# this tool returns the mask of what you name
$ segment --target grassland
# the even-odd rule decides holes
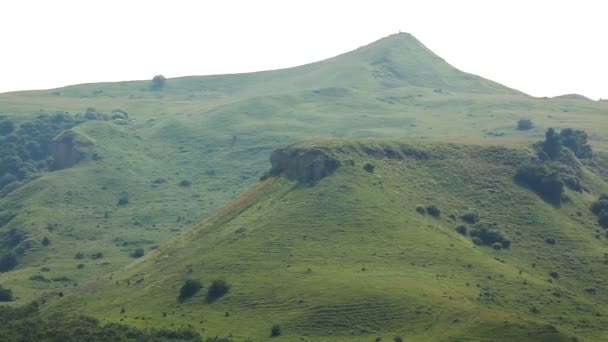
[[[513,181],[516,166],[530,157],[528,149],[515,148],[374,140],[370,141],[332,141],[299,144],[291,148],[319,150],[341,162],[339,169],[312,186],[277,176],[266,179],[184,235],[129,266],[75,290],[64,298],[52,301],[47,310],[76,310],[110,321],[118,321],[141,327],[191,327],[207,336],[233,336],[236,340],[269,338],[271,324],[281,324],[283,335],[275,340],[320,340],[369,341],[381,335],[386,341],[400,335],[408,341],[532,341],[568,341],[573,337],[596,342],[606,338],[605,306],[608,271],[605,263],[606,241],[588,208],[595,195],[567,191],[571,201],[557,208]],[[480,222],[495,224],[512,242],[511,248],[498,250],[488,246],[478,246],[454,229],[463,223],[460,216],[472,210],[480,213]],[[233,285],[229,293],[212,304],[205,303],[205,291],[214,279],[223,279]],[[199,279],[204,285],[202,292],[182,303],[177,300],[179,289],[186,279]],[[416,212],[417,206],[437,205],[442,211],[439,219]],[[429,158],[413,158],[403,151],[424,151]],[[389,149],[401,156],[389,158],[375,152]],[[589,173],[584,182],[606,188]],[[371,173],[363,169],[366,162],[376,166]],[[553,279],[549,273],[558,271],[559,279]],[[557,244],[545,242],[551,236]]]
[[[574,96],[546,99],[534,98],[487,80],[454,69],[409,35],[400,33],[335,58],[295,68],[246,74],[175,78],[169,79],[163,91],[150,91],[150,81],[88,84],[49,90],[0,94],[0,112],[19,125],[42,113],[68,112],[74,115],[92,106],[104,114],[120,107],[129,113],[128,125],[117,125],[110,121],[89,121],[73,128],[91,139],[100,158],[84,161],[74,168],[48,173],[0,199],[0,214],[14,216],[0,230],[18,229],[26,234],[29,248],[19,255],[19,264],[14,271],[0,274],[0,283],[12,289],[18,298],[16,305],[28,302],[47,292],[81,288],[83,284],[114,272],[137,267],[141,262],[130,257],[132,251],[141,247],[150,255],[165,242],[187,230],[255,184],[268,168],[267,160],[273,150],[301,140],[316,138],[400,138],[522,147],[540,139],[547,127],[572,127],[586,130],[596,151],[608,151],[608,104]],[[269,305],[267,316],[252,310],[249,322],[238,332],[243,336],[262,336],[264,332],[258,329],[264,317],[275,320],[286,312],[302,315],[298,310],[273,311],[281,297]],[[293,184],[277,179],[255,186],[276,195],[276,191],[289,193]],[[345,278],[355,276],[336,265],[336,271],[347,273],[342,277],[325,276],[323,283],[337,289]],[[363,201],[374,202],[385,194],[367,188],[356,195]],[[433,220],[410,215],[408,206],[402,219],[415,225],[436,224]],[[521,118],[532,119],[536,127],[529,131],[516,131],[516,122]],[[426,170],[406,175],[405,183],[425,184],[415,178],[435,170]],[[119,318],[111,302],[108,307],[99,309],[105,319]],[[383,216],[381,204],[361,211],[373,218]],[[227,325],[217,316],[210,331],[227,332]],[[272,287],[257,295],[253,305],[264,306],[266,294],[275,292]],[[167,304],[168,293],[158,305],[142,311],[154,315]],[[387,287],[365,272],[364,282],[372,287]],[[291,287],[294,281],[278,278],[274,286]],[[422,193],[413,197],[412,202],[400,202],[404,207],[418,201],[426,204]],[[462,201],[458,197],[441,204],[445,209]],[[417,297],[412,280],[403,287]],[[301,284],[314,285],[317,279],[314,274]],[[128,205],[116,205],[121,196],[129,199]],[[234,254],[254,260],[267,256]],[[386,260],[372,266],[381,269],[389,264]],[[52,243],[44,247],[40,242],[47,236]],[[31,280],[31,276],[41,276],[52,281]],[[421,261],[431,251],[429,247],[421,252]],[[164,285],[177,284],[183,279],[174,278]],[[458,171],[457,175],[470,179],[469,173]],[[581,198],[577,205],[582,209],[587,203]],[[188,187],[178,185],[184,180],[192,182]],[[125,320],[142,325],[130,315]],[[166,321],[179,322],[177,318],[168,315]],[[559,216],[547,216],[564,225]],[[413,231],[402,231],[400,237],[404,238]],[[76,253],[84,253],[84,259],[75,259]],[[469,201],[480,207],[471,194]],[[317,252],[328,246],[319,243]],[[379,242],[373,247],[381,254]],[[341,242],[351,243],[354,236]],[[573,231],[570,238],[579,239]],[[314,189],[301,189],[303,194]],[[166,182],[155,183],[160,177]]]

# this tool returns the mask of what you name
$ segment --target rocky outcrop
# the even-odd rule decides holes
[[[80,134],[72,130],[65,130],[52,140],[50,148],[51,154],[53,158],[53,169],[58,170],[72,167],[81,161],[86,158],[87,152],[92,148],[94,144],[91,140]]]
[[[279,149],[273,152],[270,158],[272,168],[270,172],[273,175],[283,175],[292,180],[296,180],[301,183],[313,184],[334,172],[340,165],[340,161],[333,157],[324,150],[316,148],[289,148]]]

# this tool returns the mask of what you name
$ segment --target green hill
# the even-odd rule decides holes
[[[75,311],[140,327],[191,327],[207,336],[233,336],[236,340],[268,338],[273,324],[279,324],[282,334],[277,340],[322,340],[369,341],[381,336],[385,341],[401,335],[406,341],[570,341],[575,337],[583,341],[606,340],[606,289],[608,279],[606,240],[588,206],[607,185],[588,170],[583,172],[582,181],[591,193],[566,190],[568,200],[556,207],[514,180],[517,167],[533,157],[528,149],[437,143],[420,143],[380,140],[346,141],[334,140],[297,144],[273,153],[271,171],[263,180],[190,231],[125,268],[80,287],[46,305],[46,310]],[[496,246],[474,243],[473,231],[488,227],[511,242]],[[205,298],[213,280],[225,280],[230,286],[228,293],[210,302]],[[190,298],[178,300],[180,288],[188,278],[202,282],[203,288]],[[430,206],[440,210],[436,216]]]
[[[607,148],[608,108],[607,103],[566,99],[536,99],[488,80],[459,71],[435,55],[408,33],[390,36],[356,50],[324,61],[288,69],[233,75],[200,76],[168,79],[163,89],[151,90],[151,81],[137,81],[76,85],[58,89],[0,94],[0,256],[13,255],[17,262],[12,270],[0,273],[0,284],[13,290],[17,304],[25,303],[48,291],[80,286],[84,282],[118,270],[135,260],[142,250],[147,254],[209,215],[255,183],[266,171],[268,158],[273,150],[301,140],[315,138],[387,138],[434,139],[482,144],[521,145],[540,139],[548,127],[573,127],[587,130],[597,152]],[[522,118],[532,119],[534,128],[526,131],[516,130],[517,121]]]

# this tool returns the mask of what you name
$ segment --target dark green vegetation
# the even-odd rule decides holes
[[[179,301],[183,301],[193,296],[202,288],[202,284],[198,281],[190,279],[187,279],[180,289],[180,293],[178,297]]]
[[[584,131],[567,128],[558,133],[553,128],[549,128],[545,135],[545,140],[536,144],[537,157],[528,162],[524,163],[518,168],[515,179],[534,190],[548,202],[558,205],[564,200],[564,190],[566,186],[575,191],[581,192],[586,189],[581,181],[582,173],[581,160],[593,158],[592,148],[587,142],[587,135]]]
[[[102,325],[98,320],[90,317],[75,315],[58,315],[44,316],[39,312],[37,303],[17,308],[5,307],[0,307],[0,322],[2,322],[0,341],[47,341],[60,342],[102,341],[113,342],[125,341],[136,342],[146,342],[153,341],[157,342],[168,341],[203,341],[199,334],[191,330],[185,329],[157,329],[143,330],[115,323],[111,323]]]
[[[1,286],[0,287],[0,302],[9,302],[14,300],[12,293],[13,292],[9,289],[6,289]]]
[[[405,341],[453,340],[542,341],[601,340],[607,337],[606,307],[601,305],[608,297],[604,290],[608,275],[606,241],[591,210],[589,193],[563,189],[569,200],[557,207],[514,180],[518,166],[537,155],[534,149],[435,143],[418,143],[380,140],[336,141],[301,143],[278,151],[271,160],[274,173],[183,236],[149,253],[143,260],[50,302],[45,311],[71,311],[77,307],[86,314],[141,327],[191,326],[207,335],[232,336],[237,340],[263,339],[273,335],[269,321],[280,327],[279,341],[308,336],[318,340],[370,341],[381,335],[386,341],[400,335]],[[229,291],[213,302],[191,290],[189,300],[175,301],[176,290],[193,278],[207,284],[208,296],[219,278],[230,284]],[[594,173],[584,171],[581,180],[592,193],[607,186]],[[417,212],[418,203],[430,203],[442,213],[435,217]],[[362,168],[367,162],[376,165],[372,174]],[[454,230],[463,223],[470,226],[464,233]],[[549,237],[560,243],[546,243]]]
[[[608,228],[608,194],[602,194],[597,201],[593,202],[591,206],[591,210],[598,218],[598,222],[603,228]]]
[[[13,291],[14,305],[22,305],[46,293],[65,292],[48,306],[48,312],[66,307],[79,313],[82,307],[102,321],[144,326],[191,326],[207,335],[269,338],[270,321],[283,327],[279,339],[292,340],[306,334],[313,340],[322,338],[371,340],[381,334],[386,341],[398,335],[407,340],[464,336],[470,339],[513,331],[516,340],[526,332],[535,336],[600,336],[594,303],[604,301],[603,261],[605,233],[597,224],[599,217],[588,210],[608,178],[608,104],[571,96],[541,100],[453,68],[408,34],[398,34],[325,61],[289,69],[246,74],[197,77],[80,85],[51,90],[0,94],[0,139],[20,141],[8,150],[6,165],[18,165],[4,180],[0,205],[0,256],[5,261],[0,283]],[[265,173],[271,151],[310,137],[354,139],[358,152],[290,147],[275,155],[272,171]],[[359,142],[359,138],[401,138],[504,147],[472,147],[464,145],[426,145],[403,151],[401,147],[378,150],[374,142]],[[469,233],[485,227],[513,243],[508,247],[474,243]],[[206,288],[182,303],[175,299],[186,279],[199,279]],[[221,278],[232,287],[212,303],[205,300],[211,284]],[[529,163],[546,168],[529,172],[531,181],[513,185],[517,169]],[[265,180],[250,192],[252,207],[230,201],[264,176]],[[209,221],[192,232],[185,232],[213,212],[238,221]],[[548,144],[526,150],[551,127],[555,128]],[[76,299],[98,290],[105,294],[79,306]],[[517,129],[522,116],[533,122],[531,129]],[[544,297],[556,286],[567,290],[559,296]],[[593,159],[587,152],[585,131],[593,146]],[[559,278],[547,283],[549,272],[559,272]],[[546,313],[564,312],[564,322]],[[454,229],[466,223],[466,236]],[[210,229],[211,238],[195,238]],[[180,234],[173,246],[164,244]]]

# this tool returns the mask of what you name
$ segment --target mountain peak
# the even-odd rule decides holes
[[[361,74],[364,70],[368,71],[366,83],[370,79],[381,86],[390,88],[411,86],[432,88],[458,92],[497,94],[521,94],[520,92],[484,78],[461,71],[447,63],[444,59],[434,53],[410,33],[400,32],[385,37],[352,51],[322,62],[332,67],[334,76],[337,72],[346,73],[350,83],[354,83],[357,78],[364,78]]]

